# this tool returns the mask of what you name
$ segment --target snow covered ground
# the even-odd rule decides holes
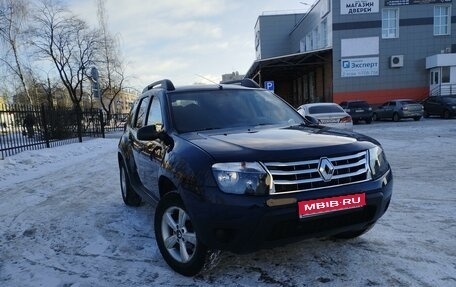
[[[372,230],[360,238],[349,241],[322,239],[309,240],[287,246],[240,256],[229,253],[221,253],[219,265],[192,279],[175,274],[164,262],[156,246],[153,231],[153,207],[147,204],[137,208],[126,207],[122,202],[118,181],[118,168],[116,162],[117,138],[95,139],[51,149],[24,152],[0,161],[0,286],[234,286],[456,286],[456,120],[426,119],[421,121],[383,122],[355,126],[354,130],[373,136],[383,144],[395,175],[395,187],[390,209]]]

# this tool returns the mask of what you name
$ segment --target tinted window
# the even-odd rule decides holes
[[[133,123],[135,116],[136,112],[139,102],[140,101],[135,101],[131,110],[130,111],[129,115],[128,116],[128,120],[127,120],[130,125],[133,125]]]
[[[302,124],[303,120],[296,111],[289,106],[280,99],[269,92],[262,91],[242,90],[219,90],[215,91],[203,91],[179,93],[172,93],[170,96],[172,111],[173,122],[176,130],[180,132],[186,132],[229,128],[245,126],[272,125],[291,125]]]
[[[417,102],[413,101],[401,101],[401,104],[404,105],[417,104]]]
[[[450,104],[456,104],[456,97],[443,97],[442,100],[444,102]]]
[[[322,105],[320,106],[315,106],[309,107],[309,113],[312,114],[331,113],[338,113],[343,112],[345,111],[338,106],[334,105]]]
[[[149,97],[148,99],[147,97],[142,99],[139,105],[135,123],[134,126],[134,127],[139,129],[140,128],[144,126],[145,119],[149,102]]]
[[[368,108],[369,106],[370,105],[366,102],[362,101],[357,101],[359,102],[351,102],[349,105],[349,107],[356,108]]]
[[[155,125],[157,130],[158,131],[162,129],[163,124],[162,120],[161,105],[159,99],[156,97],[154,97],[151,104],[148,115],[147,120],[147,125]]]

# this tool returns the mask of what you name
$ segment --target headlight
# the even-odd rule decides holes
[[[220,189],[225,193],[259,195],[264,195],[268,193],[269,185],[267,184],[268,178],[268,174],[260,164],[256,162],[235,162],[231,163],[217,163],[212,166],[212,170],[217,183]]]
[[[375,147],[370,149],[369,150],[369,164],[373,180],[374,179],[378,178],[388,171],[389,167],[389,163],[387,162],[385,154],[382,148],[378,146]]]

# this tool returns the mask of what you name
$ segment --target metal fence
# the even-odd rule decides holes
[[[43,106],[0,105],[0,159],[7,157],[26,150],[32,150],[53,147],[76,142],[82,142],[83,137],[105,137],[105,132],[110,132],[123,129],[123,124],[127,116],[123,114],[116,114],[111,116],[109,121],[105,121],[106,116],[99,110],[85,110],[77,112],[75,109],[53,108]]]

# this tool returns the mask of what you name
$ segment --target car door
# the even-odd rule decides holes
[[[159,198],[158,183],[158,171],[163,161],[165,150],[165,146],[162,140],[158,139],[150,141],[141,141],[136,139],[134,146],[135,148],[135,159],[137,163],[139,176],[143,185],[153,197]],[[144,121],[144,126],[154,125],[158,133],[163,129],[163,124],[160,100],[158,96],[151,96],[150,101]]]
[[[432,107],[432,114],[441,115],[443,114],[445,109],[443,100],[440,98],[435,98]]]
[[[142,154],[146,147],[146,142],[137,139],[137,131],[141,128],[145,126],[147,114],[150,102],[150,97],[143,97],[138,104],[137,112],[135,116],[135,119],[129,133],[129,139],[131,143],[132,149],[132,153],[136,169],[136,172],[139,178],[140,184],[144,186],[145,172],[145,166],[148,162],[144,162]]]
[[[386,102],[379,107],[378,108],[376,112],[377,116],[377,118],[384,118],[388,117],[388,112],[390,104],[390,102]]]
[[[398,108],[398,103],[392,100],[386,108],[385,114],[385,118],[392,118],[394,113],[395,113],[397,108]]]
[[[439,104],[436,97],[430,97],[425,103],[425,109],[427,113],[431,115],[436,114],[438,114],[439,106],[438,108]]]

